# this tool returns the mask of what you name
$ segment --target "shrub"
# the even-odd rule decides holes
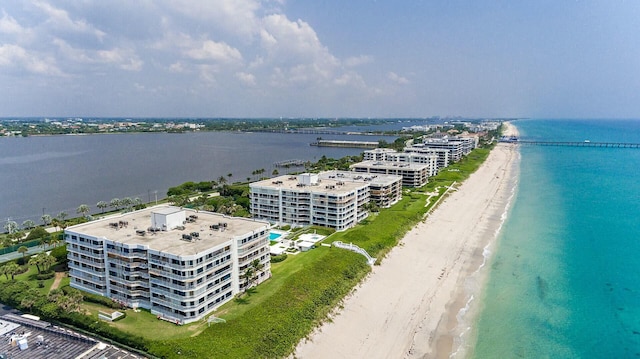
[[[49,235],[49,234],[43,227],[39,226],[34,228],[29,232],[29,234],[26,238],[27,241],[35,239],[43,238]]]
[[[55,272],[52,270],[48,270],[50,271],[42,272],[36,275],[36,279],[39,280],[46,280],[54,277],[55,276]]]
[[[21,265],[18,269],[18,271],[14,274],[17,275],[22,274],[27,272],[29,269],[28,265]],[[19,262],[18,264],[20,264]]]
[[[59,263],[67,260],[67,254],[66,245],[62,245],[55,248],[51,251],[50,255],[56,258],[58,264]]]
[[[283,261],[288,258],[287,253],[283,253],[283,254],[272,256],[271,257],[270,262],[273,263],[278,263]]]
[[[125,308],[125,307],[118,303],[114,301],[110,298],[86,292],[82,292],[84,296],[84,300],[90,302],[103,305],[113,309],[121,309]],[[65,290],[64,288],[63,291]]]

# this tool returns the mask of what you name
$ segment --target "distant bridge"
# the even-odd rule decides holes
[[[525,141],[519,140],[517,141],[506,141],[512,143],[517,143],[525,145],[551,146],[570,147],[590,147],[613,148],[640,148],[640,143],[607,142],[593,142],[587,141],[577,142],[555,141]]]

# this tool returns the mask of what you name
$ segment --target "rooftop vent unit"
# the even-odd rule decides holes
[[[189,234],[193,237],[194,237],[198,238],[199,236],[199,232],[192,232]]]
[[[188,234],[182,234],[182,240],[190,241],[192,240],[192,236]]]
[[[136,234],[140,236],[145,236],[146,232],[147,231],[141,230],[136,230]]]
[[[212,230],[219,230],[219,224],[212,224],[214,225],[210,225],[209,228]]]

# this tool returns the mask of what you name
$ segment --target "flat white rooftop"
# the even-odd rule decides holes
[[[99,238],[103,238],[131,246],[144,246],[149,249],[181,256],[195,255],[208,249],[222,244],[239,236],[243,236],[250,232],[265,230],[270,226],[267,222],[247,218],[231,217],[216,213],[193,210],[164,205],[160,205],[133,212],[123,214],[68,227],[67,231]],[[176,229],[164,231],[149,231],[151,224],[151,212],[170,214],[184,210],[187,218],[191,215],[198,217],[192,221],[186,221],[183,225],[184,229]],[[191,241],[183,240],[183,235],[190,235],[198,232],[198,237],[193,236]],[[219,226],[217,230],[212,229],[211,226]]]
[[[377,174],[365,174],[358,172],[350,171],[346,171],[330,170],[332,171],[321,172],[319,175],[321,179],[334,179],[344,181],[355,181],[361,183],[366,182],[371,184],[380,186],[389,185],[397,181],[402,181],[402,176],[397,175]]]
[[[301,186],[297,176],[284,175],[277,177],[252,183],[251,182],[250,187],[274,188],[279,189],[284,189],[296,191],[308,191],[341,194],[345,194],[364,187],[367,183],[361,182],[345,181],[338,178],[327,178],[321,177],[316,185],[307,185]]]
[[[350,166],[352,168],[358,167],[377,168],[391,169],[406,170],[422,170],[429,167],[429,164],[415,163],[400,162],[388,161],[383,161],[370,160],[357,163]]]

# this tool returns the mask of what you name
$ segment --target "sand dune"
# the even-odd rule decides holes
[[[465,283],[470,274],[477,272],[484,260],[483,251],[495,238],[514,187],[517,174],[517,151],[513,144],[499,144],[477,172],[450,194],[426,220],[418,225],[405,236],[398,247],[394,248],[380,266],[374,267],[372,273],[352,295],[345,300],[343,307],[331,321],[323,325],[296,347],[295,358],[448,358],[457,345],[453,343],[460,333],[466,330],[458,325],[456,316],[468,301],[471,294]],[[517,134],[515,127],[508,125],[508,134]]]

